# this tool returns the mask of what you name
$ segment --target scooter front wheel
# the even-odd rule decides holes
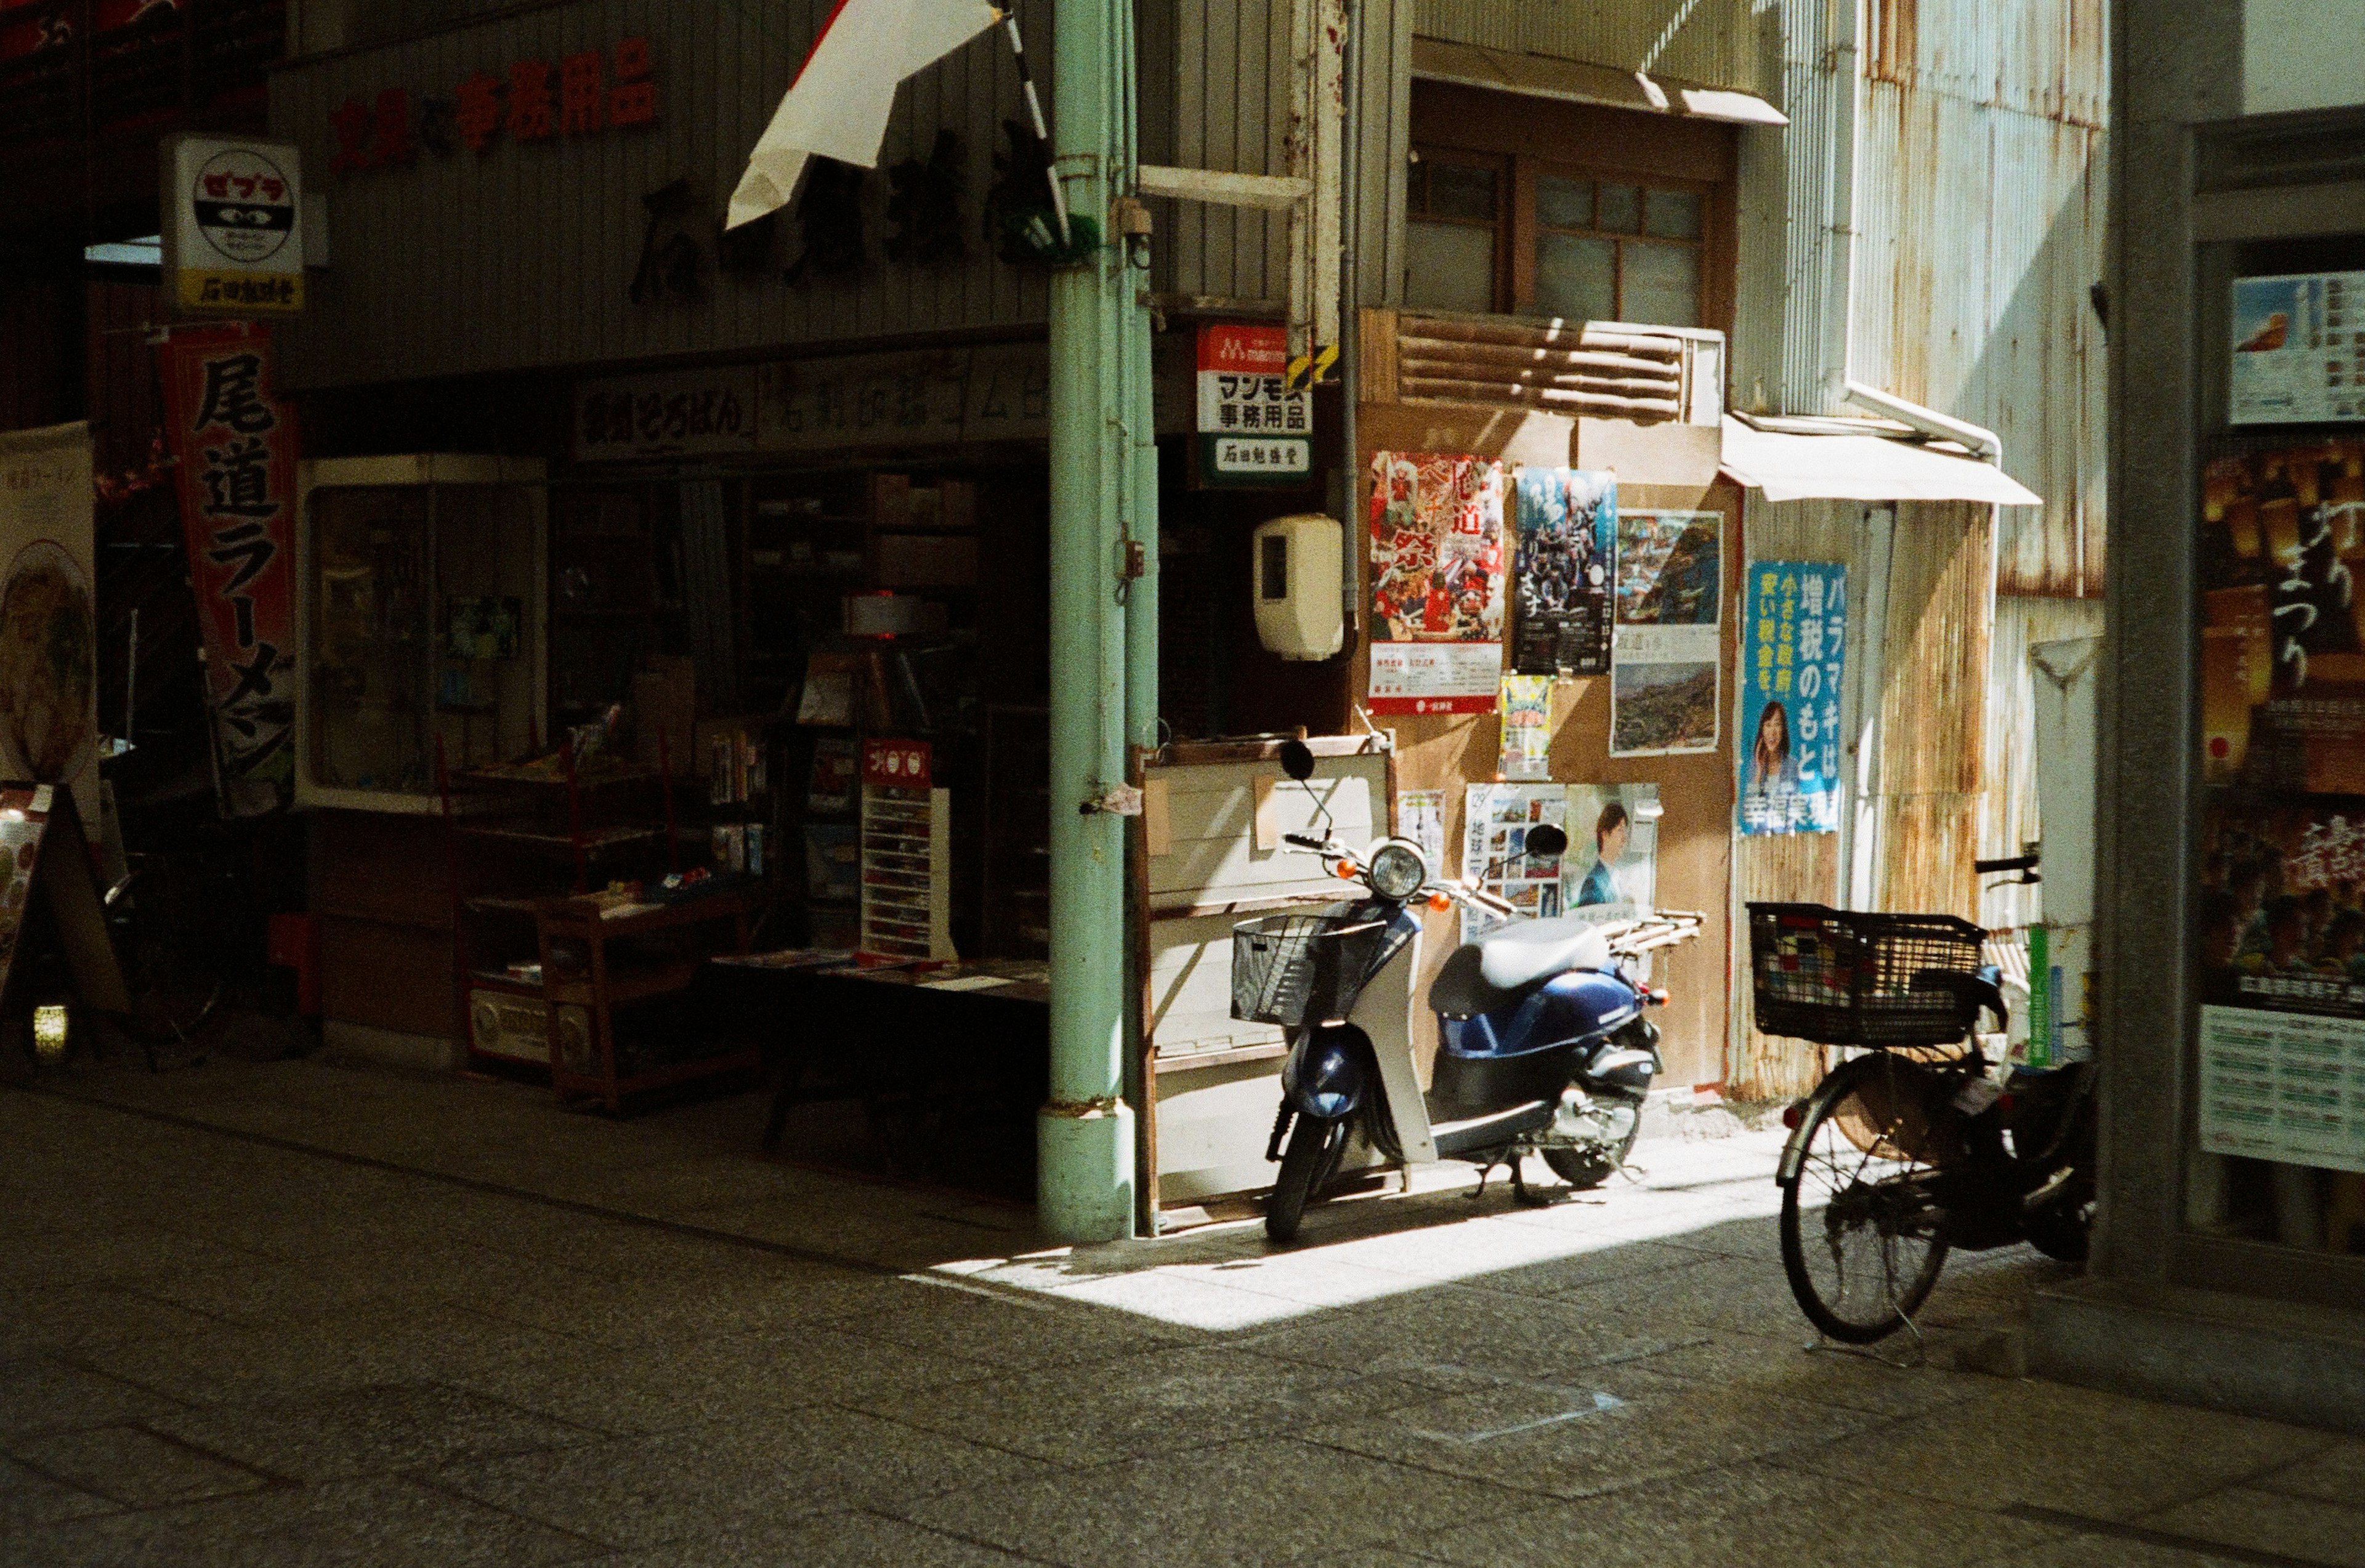
[[[1343,1154],[1347,1133],[1343,1121],[1322,1120],[1298,1114],[1281,1162],[1280,1172],[1266,1209],[1266,1227],[1270,1239],[1283,1244],[1293,1240],[1297,1233],[1305,1207],[1335,1175]]]

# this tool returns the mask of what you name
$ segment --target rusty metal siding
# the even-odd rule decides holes
[[[1973,861],[1977,857],[1986,777],[1990,632],[1993,612],[1991,508],[1966,503],[1904,503],[1896,508],[1896,545],[1890,566],[1884,681],[1879,721],[1882,865],[1877,880],[1880,908],[1977,915]]]
[[[1681,80],[1770,96],[1773,89],[1760,46],[1759,0],[1698,0],[1690,5],[1654,0],[1413,0],[1413,30],[1422,37],[1663,74]]]
[[[1866,106],[1858,154],[1853,369],[1857,379],[1995,430],[2003,440],[2007,469],[2046,498],[2045,508],[2007,510],[1999,552],[2000,592],[2027,595],[2098,595],[2103,535],[2103,347],[2088,289],[2102,274],[2106,65],[2101,0],[1874,0],[1867,17]]]
[[[978,227],[1003,118],[1020,112],[1016,74],[1006,47],[984,38],[913,78],[903,89],[866,202],[873,265],[858,281],[789,286],[780,274],[801,247],[793,222],[780,217],[768,266],[753,274],[711,275],[704,298],[632,305],[626,296],[640,254],[644,195],[687,176],[701,211],[718,213],[827,8],[826,0],[716,8],[689,0],[584,0],[504,15],[411,41],[296,62],[272,79],[274,131],[297,142],[327,198],[333,265],[311,276],[311,309],[288,330],[285,375],[291,388],[623,361],[956,330],[1030,330],[1048,319],[1046,280],[992,261]],[[339,103],[394,85],[446,93],[469,73],[613,44],[628,35],[651,39],[661,108],[657,126],[519,148],[499,137],[484,154],[420,152],[414,167],[334,179],[325,174],[336,148],[327,118]],[[927,153],[940,125],[959,134],[967,168],[963,211],[972,253],[965,263],[925,270],[882,258],[887,164]],[[1038,78],[1048,79],[1050,0],[1017,0]]]

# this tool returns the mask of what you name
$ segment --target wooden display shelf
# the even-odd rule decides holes
[[[586,896],[545,900],[538,907],[538,935],[544,982],[542,993],[551,1004],[551,1069],[554,1089],[563,1097],[597,1099],[616,1114],[632,1096],[706,1077],[747,1070],[757,1064],[754,1051],[733,1050],[633,1071],[620,1058],[613,1014],[620,1007],[680,994],[693,983],[707,958],[719,952],[745,953],[750,926],[748,901],[734,890],[667,903],[619,905]],[[678,932],[728,922],[729,937],[692,955],[657,959],[610,959],[610,944],[656,933]],[[554,940],[581,944],[588,971],[562,980],[553,961]],[[579,1038],[569,1042],[562,1026],[562,1012],[579,1008],[587,1017]]]
[[[589,977],[546,981],[545,995],[554,1002],[584,1005],[619,1006],[685,990],[706,960],[703,957],[657,964],[635,964],[606,967],[604,977],[597,982]]]

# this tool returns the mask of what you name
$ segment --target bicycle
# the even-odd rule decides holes
[[[1815,904],[1749,903],[1753,987],[1759,1030],[1858,1050],[1784,1113],[1790,1134],[1778,1170],[1782,1259],[1791,1290],[1805,1315],[1824,1336],[1845,1344],[1869,1344],[1912,1325],[1953,1249],[1980,1250],[2027,1241],[2058,1260],[2083,1260],[2094,1203],[2094,1064],[2085,1061],[2046,1072],[2014,1069],[1999,1081],[1976,1028],[1983,1012],[2005,1031],[2009,1015],[1996,969],[1979,961],[1987,932],[1955,916],[1839,911]],[[1976,863],[1980,873],[2034,869],[2034,856]]]

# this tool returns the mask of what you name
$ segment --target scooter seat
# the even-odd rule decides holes
[[[1594,923],[1568,916],[1518,922],[1483,935],[1478,940],[1481,976],[1489,986],[1502,991],[1516,991],[1552,975],[1574,969],[1608,969],[1612,960],[1607,941]]]

